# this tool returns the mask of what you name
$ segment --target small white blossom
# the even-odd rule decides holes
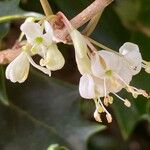
[[[26,37],[27,41],[26,45],[22,47],[22,51],[23,51],[16,59],[9,64],[6,70],[6,75],[7,79],[9,79],[13,82],[17,82],[21,83],[25,81],[28,75],[30,63],[36,68],[46,74],[50,76],[51,76],[51,71],[57,70],[62,68],[64,65],[65,61],[63,56],[60,51],[59,51],[55,42],[53,39],[55,39],[54,36],[52,27],[48,21],[44,21],[44,23],[40,25],[39,23],[34,23],[31,19],[27,19],[21,26],[20,28],[22,32]],[[31,56],[37,54],[41,56],[40,65],[36,64],[32,58]]]
[[[129,42],[125,43],[119,50],[120,54],[115,53],[111,51],[102,50],[98,51],[96,51],[90,43],[87,47],[88,42],[86,40],[83,35],[81,35],[78,30],[73,29],[70,33],[71,38],[73,42],[75,50],[75,55],[78,68],[83,77],[80,78],[79,89],[80,94],[83,98],[90,99],[94,99],[96,107],[95,114],[94,112],[94,117],[97,121],[101,122],[100,113],[106,112],[106,120],[110,123],[112,120],[111,114],[109,113],[105,107],[106,106],[113,103],[113,99],[114,98],[109,95],[112,94],[122,101],[123,101],[124,105],[130,108],[131,104],[128,99],[124,99],[117,94],[120,91],[124,88],[129,92],[131,92],[134,97],[138,97],[136,96],[141,95],[148,97],[148,95],[144,90],[138,89],[130,85],[133,75],[134,75],[138,74],[143,66],[143,62],[141,54],[137,45]],[[101,97],[105,97],[104,98],[102,102]]]

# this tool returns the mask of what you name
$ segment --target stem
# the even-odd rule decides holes
[[[25,14],[22,14],[18,15],[20,14],[14,15],[4,16],[0,17],[0,23],[7,22],[14,20],[27,19],[25,18],[32,17],[36,19],[34,20],[40,20],[43,16],[41,14],[35,13],[23,13]]]
[[[95,29],[97,25],[102,14],[103,10],[102,10],[97,14],[90,20],[88,24],[82,32],[82,34],[87,35],[85,36],[90,36],[91,34]]]
[[[109,48],[102,44],[98,42],[93,39],[87,37],[88,40],[95,45],[105,50],[111,51],[112,52],[116,54],[121,57],[122,57],[124,56],[114,50]]]
[[[44,11],[44,12],[47,17],[53,14],[53,12],[49,3],[48,0],[40,0],[40,2]]]
[[[80,13],[72,19],[70,21],[73,27],[77,29],[78,28],[85,24],[87,22],[96,15],[100,11],[105,9],[105,7],[106,7],[114,0],[95,0],[95,1]],[[66,36],[67,38],[68,32],[66,27],[65,27],[62,29],[55,32],[57,33],[55,33],[58,39],[61,39],[62,42],[64,40],[65,41]]]
[[[112,51],[114,52],[115,51],[111,49],[100,43],[94,40],[95,39],[88,38],[91,42],[92,43],[97,46],[105,50]]]

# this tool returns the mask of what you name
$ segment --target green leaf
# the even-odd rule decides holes
[[[4,1],[0,2],[0,23],[5,22],[12,21],[10,20],[24,19],[28,17],[33,17],[40,18],[44,16],[40,14],[35,12],[29,12],[25,11],[20,8],[19,9],[19,4],[20,0],[10,0],[8,1]]]
[[[0,102],[1,102],[5,105],[9,105],[8,98],[6,93],[5,82],[5,78],[4,69],[1,65],[0,68]]]
[[[9,23],[3,23],[1,24],[0,25],[0,40],[4,37],[5,37],[9,30]]]
[[[20,0],[8,0],[6,1],[1,1],[0,4],[0,9],[1,7],[0,12],[0,16],[6,16],[14,14],[14,15],[17,14],[21,14],[25,12],[18,7]]]
[[[9,83],[8,89],[9,97],[11,101],[11,106],[6,108],[1,106],[0,118],[1,118],[0,125],[0,130],[2,131],[0,136],[1,146],[4,149],[23,149],[26,144],[26,149],[31,150],[35,149],[38,150],[45,149],[51,144],[57,143],[65,146],[74,150],[82,150],[86,149],[86,143],[89,137],[96,132],[104,129],[104,126],[87,121],[82,118],[79,111],[80,107],[80,97],[77,88],[71,86],[59,81],[53,79],[46,76],[41,75],[34,72],[31,76],[25,83],[21,84],[13,84]],[[5,122],[2,121],[5,120]]]

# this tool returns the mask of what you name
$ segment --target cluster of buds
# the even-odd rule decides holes
[[[150,73],[150,63],[143,60],[138,46],[135,44],[128,42],[124,44],[120,47],[119,52],[104,50],[97,50],[89,39],[74,28],[64,15],[62,15],[62,20],[64,24],[68,30],[71,40],[75,50],[75,56],[78,69],[82,76],[81,75],[79,86],[79,91],[81,96],[86,99],[93,99],[95,103],[96,108],[94,113],[94,117],[96,121],[101,122],[101,113],[105,113],[108,123],[112,122],[112,117],[106,108],[108,106],[113,103],[113,99],[112,95],[119,99],[123,102],[125,106],[130,107],[131,105],[130,101],[121,97],[117,93],[123,89],[123,88],[132,94],[135,99],[139,95],[143,95],[144,97],[149,98],[149,96],[144,90],[134,87],[130,85],[132,78],[140,72],[143,67],[146,72]],[[60,52],[57,47],[57,42],[51,23],[45,20],[44,20],[42,24],[36,23],[29,19],[22,24],[20,28],[22,32],[26,37],[26,44],[22,47],[22,51],[20,55],[13,61],[9,64],[6,70],[6,78],[11,80],[13,82],[18,82],[20,83],[25,81],[28,75],[30,63],[35,67],[50,76],[51,72],[62,68],[65,62],[64,58]],[[36,64],[33,60],[31,56],[36,54],[41,56],[39,64]]]

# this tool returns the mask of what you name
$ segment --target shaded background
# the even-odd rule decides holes
[[[52,144],[58,144],[65,147],[58,147],[57,150],[61,149],[82,150],[104,150],[108,149],[123,150],[150,150],[150,101],[140,96],[136,99],[133,99],[132,96],[125,91],[118,93],[124,97],[128,97],[132,104],[132,107],[126,108],[119,100],[115,99],[113,104],[109,109],[113,116],[113,121],[111,124],[107,124],[104,117],[104,123],[98,123],[93,119],[94,105],[93,101],[81,99],[78,90],[78,84],[80,76],[75,63],[73,47],[61,44],[59,44],[59,48],[65,57],[66,61],[65,67],[61,70],[52,73],[52,77],[50,78],[36,70],[31,68],[29,77],[25,83],[21,84],[14,84],[5,80],[5,66],[0,66],[0,150],[45,150]],[[116,0],[111,5],[107,7],[103,14],[95,31],[91,36],[98,41],[117,51],[121,45],[127,41],[133,42],[139,45],[144,60],[150,60],[150,0]],[[39,0],[0,0],[0,49],[10,48],[18,37],[20,32],[19,27],[23,20],[14,20],[13,15],[23,16],[28,12],[34,12],[43,13]],[[61,11],[70,19],[76,15],[89,5],[93,0],[50,0],[50,3],[54,12]],[[134,77],[131,84],[137,87],[150,91],[150,75],[145,73],[142,69],[140,74]],[[13,16],[3,22],[2,19],[11,15]],[[9,101],[9,106],[4,105]]]

